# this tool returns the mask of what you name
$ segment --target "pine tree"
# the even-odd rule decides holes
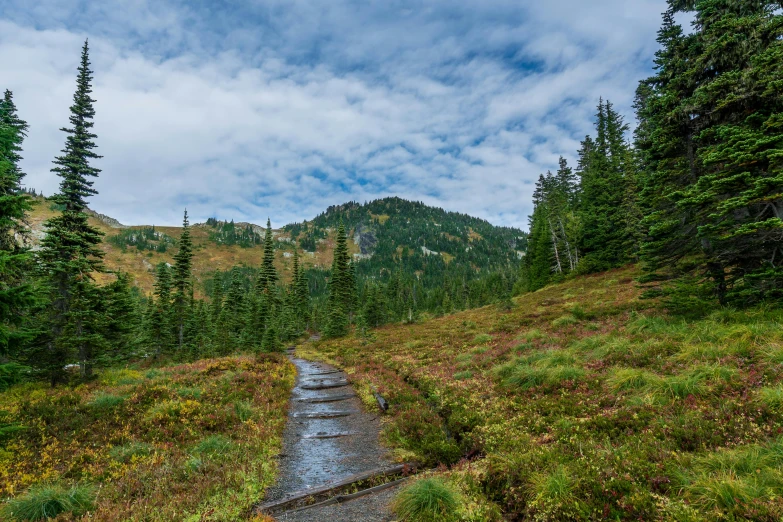
[[[341,223],[338,229],[329,285],[329,297],[327,303],[327,319],[326,334],[330,337],[338,337],[347,334],[350,321],[350,315],[354,310],[356,299],[355,280],[349,262],[345,226]]]
[[[261,269],[257,281],[257,288],[259,292],[264,293],[271,296],[274,291],[274,288],[278,280],[277,274],[274,265],[274,240],[271,226],[271,222],[268,218],[265,234],[263,259]]]
[[[19,166],[21,147],[28,128],[27,124],[18,117],[11,92],[6,90],[4,98],[0,103],[0,359],[10,356],[19,357],[23,340],[28,340],[31,334],[24,326],[24,320],[30,310],[36,303],[36,296],[26,275],[31,269],[31,259],[24,246],[19,244],[17,237],[26,237],[28,230],[25,224],[26,214],[31,209],[30,198],[22,189],[22,180],[24,175]]]
[[[63,154],[55,159],[53,171],[61,178],[60,191],[51,199],[63,209],[61,214],[50,219],[45,224],[47,230],[39,256],[42,267],[49,280],[51,337],[48,351],[50,380],[53,384],[63,379],[62,368],[73,354],[78,356],[83,377],[91,376],[93,362],[102,346],[98,332],[101,314],[99,309],[95,309],[97,292],[91,273],[103,270],[102,260],[103,252],[98,248],[102,234],[88,223],[86,198],[97,193],[90,178],[98,176],[100,170],[90,165],[90,160],[100,158],[94,151],[96,134],[92,133],[94,110],[91,95],[92,72],[89,67],[88,45],[85,41],[78,71],[77,86],[70,118],[71,127],[60,129],[68,135]]]
[[[783,252],[783,180],[780,173],[783,130],[779,124],[783,110],[778,88],[783,45],[780,36],[781,16],[778,1],[734,2],[727,0],[707,0],[687,5],[672,3],[659,34],[660,51],[656,55],[656,74],[639,85],[636,106],[640,124],[635,137],[644,165],[639,179],[642,190],[640,202],[645,213],[642,257],[653,278],[707,275],[713,293],[722,304],[732,299],[743,304],[758,299],[783,297],[783,271],[779,262]],[[687,37],[673,19],[678,9],[695,11],[695,31]]]
[[[581,223],[581,243],[582,259],[580,263],[582,271],[591,272],[599,271],[621,266],[629,261],[631,246],[624,207],[630,170],[627,164],[629,147],[625,140],[624,136],[628,129],[621,115],[614,110],[611,103],[600,100],[596,117],[596,127],[597,135],[594,143],[588,142],[592,150],[580,152],[580,158],[587,157],[579,163],[585,163],[585,169],[581,170],[579,212],[579,219]]]
[[[177,330],[178,346],[179,350],[184,350],[185,340],[185,325],[191,312],[192,280],[192,242],[190,234],[187,210],[184,211],[183,230],[179,242],[179,250],[174,257],[174,263],[172,272],[173,304],[173,310],[175,325]]]
[[[126,361],[134,354],[133,349],[140,325],[140,320],[137,301],[132,292],[130,282],[130,277],[127,273],[118,272],[116,280],[102,288],[103,292],[103,303],[105,303],[105,320],[103,335],[109,346],[109,355],[112,361]]]
[[[151,305],[148,309],[148,315],[145,328],[147,336],[147,343],[154,348],[156,358],[168,352],[172,344],[171,292],[171,271],[166,263],[160,263],[157,268],[154,286],[154,297]]]

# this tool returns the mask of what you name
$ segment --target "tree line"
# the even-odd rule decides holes
[[[95,275],[108,272],[103,263],[102,233],[88,222],[87,198],[98,193],[92,186],[101,171],[92,164],[98,158],[93,130],[95,114],[88,43],[84,42],[68,126],[61,129],[66,135],[63,152],[55,158],[52,170],[60,179],[59,191],[49,199],[58,213],[44,223],[46,232],[37,251],[30,250],[30,231],[27,219],[35,192],[22,186],[25,175],[20,166],[22,147],[29,125],[19,117],[11,92],[6,90],[0,105],[0,385],[5,386],[24,376],[45,379],[53,385],[68,381],[70,368],[76,368],[81,379],[91,379],[95,368],[139,357],[164,357],[176,360],[188,360],[246,350],[279,350],[282,341],[301,335],[309,325],[311,314],[307,282],[295,254],[293,279],[289,285],[281,285],[274,266],[274,245],[269,221],[267,225],[262,266],[253,273],[254,284],[251,290],[244,288],[238,267],[233,270],[229,282],[215,287],[210,302],[194,299],[192,268],[193,248],[186,210],[173,264],[157,266],[153,296],[143,296],[134,288],[128,274],[116,273],[113,281],[100,286]],[[153,230],[129,231],[120,239],[125,243],[160,243],[160,235]]]
[[[522,290],[533,291],[570,273],[591,273],[640,260],[646,275],[640,280],[649,287],[647,295],[665,295],[672,309],[694,310],[713,300],[723,304],[740,305],[783,298],[783,99],[780,86],[783,75],[783,21],[779,2],[757,0],[746,2],[724,0],[670,1],[657,37],[660,48],[655,57],[655,74],[639,83],[634,103],[638,125],[629,141],[628,126],[609,101],[599,101],[594,136],[587,136],[581,144],[577,166],[573,171],[561,157],[558,172],[541,175],[535,187],[528,248],[517,287]],[[693,31],[687,35],[674,20],[680,11],[694,14]]]

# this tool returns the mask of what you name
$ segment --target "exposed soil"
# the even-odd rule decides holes
[[[302,360],[292,356],[291,360],[297,366],[297,381],[292,393],[288,422],[284,433],[283,448],[280,456],[278,481],[267,493],[265,501],[280,500],[297,493],[343,479],[355,474],[380,468],[391,464],[387,450],[380,445],[378,439],[380,428],[379,412],[366,412],[344,373],[326,364]],[[392,520],[388,504],[398,487],[395,487],[342,503],[275,515],[278,521],[383,521]]]

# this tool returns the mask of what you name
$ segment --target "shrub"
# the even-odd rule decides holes
[[[432,477],[419,480],[403,489],[394,500],[394,511],[403,521],[418,522],[430,522],[455,520],[461,503],[459,495],[452,487],[439,478]]]
[[[81,516],[93,509],[95,493],[91,486],[78,485],[66,490],[63,486],[55,485],[41,485],[32,487],[26,494],[10,500],[2,510],[4,517],[10,520],[44,520],[55,517],[64,513],[69,513],[75,516]]]
[[[10,362],[12,363],[0,364],[0,393],[11,386],[24,382],[30,372],[30,368],[16,363]]]
[[[112,370],[107,370],[100,375],[100,383],[107,386],[115,386],[135,384],[142,379],[141,373],[137,371],[128,369],[114,369]]]
[[[153,368],[153,369],[148,370],[145,374],[145,378],[150,380],[154,380],[162,375],[161,371]]]
[[[142,457],[150,455],[152,452],[152,446],[148,444],[140,442],[133,442],[126,444],[112,447],[109,451],[111,458],[119,462],[126,463],[131,461],[135,457]]]

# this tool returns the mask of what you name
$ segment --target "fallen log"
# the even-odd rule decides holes
[[[309,403],[325,403],[341,401],[350,399],[356,396],[353,394],[342,394],[326,397],[302,398],[296,399],[296,402]]]
[[[303,384],[299,387],[304,390],[320,390],[341,387],[347,386],[350,384],[346,381],[339,381],[335,382],[331,382],[329,383],[325,382],[309,384]]]
[[[352,494],[340,494],[323,501],[289,510],[288,512],[294,512],[303,511],[308,509],[321,507],[337,503],[340,503],[352,500],[366,495],[375,493],[401,484],[409,479],[409,477],[405,477],[376,486],[362,490]]]
[[[315,488],[295,492],[282,499],[256,505],[252,510],[252,514],[274,514],[319,501],[319,499],[328,499],[331,495],[360,482],[391,476],[404,473],[413,468],[413,464],[407,463],[377,469],[352,475],[336,482]]]

